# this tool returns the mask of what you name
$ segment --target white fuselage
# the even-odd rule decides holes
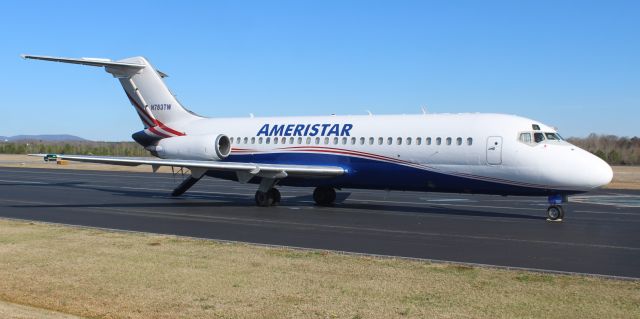
[[[377,188],[507,194],[544,194],[584,192],[608,183],[612,176],[611,168],[599,158],[561,139],[555,140],[547,138],[559,137],[554,129],[539,122],[517,116],[498,114],[425,114],[417,115],[340,116],[304,117],[227,118],[194,120],[174,123],[173,128],[182,131],[187,135],[226,134],[232,141],[231,156],[225,160],[262,163],[312,164],[330,164],[343,166],[350,174],[333,182],[322,181],[336,187]],[[545,136],[544,141],[534,142],[535,134]],[[528,132],[530,139],[521,137]]]

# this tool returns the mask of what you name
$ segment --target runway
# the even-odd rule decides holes
[[[0,217],[12,218],[235,241],[417,258],[544,270],[640,278],[640,191],[602,190],[571,198],[565,222],[546,222],[546,199],[538,197],[503,197],[497,196],[349,190],[339,192],[339,202],[333,207],[318,207],[313,205],[311,188],[281,188],[282,206],[265,208],[255,207],[253,197],[257,186],[206,178],[179,199],[168,195],[180,181],[169,174],[158,174],[47,169],[0,168]]]

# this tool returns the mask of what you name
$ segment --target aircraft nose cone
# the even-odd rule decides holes
[[[598,157],[592,155],[589,166],[591,170],[589,174],[589,185],[595,188],[604,186],[610,183],[613,177],[613,172],[611,166],[604,161]]]
[[[569,151],[561,148],[555,155],[555,161],[553,165],[548,165],[544,166],[544,174],[550,180],[549,185],[562,185],[563,187],[581,191],[587,191],[607,185],[612,180],[613,174],[611,167],[603,160],[587,151],[575,147]],[[548,162],[553,162],[550,158]]]

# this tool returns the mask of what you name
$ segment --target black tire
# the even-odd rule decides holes
[[[272,201],[272,205],[274,206],[279,204],[281,200],[281,195],[278,189],[274,188],[271,188],[268,192],[268,196],[270,197]]]
[[[561,206],[557,205],[551,205],[547,210],[547,215],[549,220],[554,220],[552,221],[558,220],[563,218],[564,212]]]
[[[329,206],[334,204],[336,197],[336,193],[334,188],[330,187],[317,187],[314,191],[313,196],[315,203],[320,206]]]
[[[556,206],[560,209],[560,218],[558,219],[564,219],[565,215],[565,210],[563,206],[559,205]]]
[[[262,207],[267,207],[272,205],[273,201],[273,197],[269,196],[269,192],[267,192],[257,191],[255,195],[255,201],[257,206]]]

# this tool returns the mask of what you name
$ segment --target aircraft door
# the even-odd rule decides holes
[[[486,156],[487,160],[487,164],[492,165],[500,165],[502,162],[502,137],[496,136],[492,136],[487,138],[487,152]]]

